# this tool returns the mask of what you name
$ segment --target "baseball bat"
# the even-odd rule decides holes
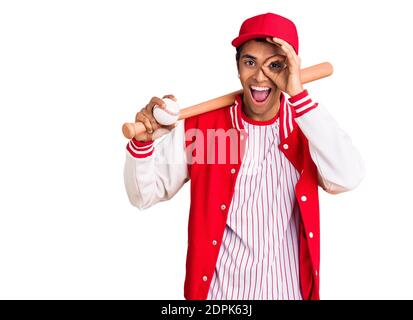
[[[232,105],[236,96],[244,91],[242,89],[195,105],[180,110],[179,115],[179,120],[184,119],[221,108]],[[304,84],[330,76],[333,72],[333,66],[329,62],[325,62],[302,69],[300,74],[302,83]],[[135,123],[127,123],[123,124],[122,129],[123,134],[126,138],[130,139],[146,131],[145,127],[140,121]]]

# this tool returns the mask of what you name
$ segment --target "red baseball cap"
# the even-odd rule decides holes
[[[256,38],[276,37],[287,41],[294,49],[298,55],[298,45],[299,43],[297,30],[295,24],[289,19],[273,13],[266,13],[249,18],[242,23],[239,33],[239,36],[232,41],[233,47],[238,47],[247,41]]]

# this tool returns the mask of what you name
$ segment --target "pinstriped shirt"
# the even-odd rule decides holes
[[[274,119],[264,122],[259,122],[249,119],[244,114],[242,119],[245,130],[248,134],[243,161],[238,175],[221,246],[213,277],[208,294],[208,299],[233,299],[242,300],[251,299],[255,300],[302,299],[299,278],[299,251],[298,242],[299,210],[294,191],[295,186],[299,178],[299,174],[295,168],[278,148],[280,143],[279,128],[279,119],[278,114]]]

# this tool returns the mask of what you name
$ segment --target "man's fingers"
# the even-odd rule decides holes
[[[272,73],[269,71],[269,67],[265,65],[264,64],[261,68],[261,69],[266,76],[273,80],[274,80],[274,73]]]
[[[271,64],[274,63],[276,63],[280,66],[277,68],[273,68],[274,71],[282,71],[285,67],[287,63],[287,57],[285,57],[282,59],[278,58],[280,57],[276,57],[272,56],[274,57],[269,57],[268,59],[264,61],[263,66],[264,67],[271,68]]]
[[[152,111],[148,108],[144,108],[142,111],[145,117],[148,118],[151,123],[153,131],[154,130],[161,126],[160,125],[156,120],[153,115],[153,108]]]
[[[161,99],[157,97],[153,97],[150,101],[147,107],[148,107],[152,110],[155,105],[157,105],[162,108],[165,108],[166,106],[165,102]]]
[[[270,79],[271,79],[272,82],[277,85],[277,79],[280,75],[283,72],[277,72],[279,73],[273,72],[272,72],[268,66],[262,66],[261,70],[262,70],[265,75],[266,76]],[[285,68],[284,69],[285,71]]]
[[[274,38],[271,39],[271,43],[272,41],[274,44],[278,44],[282,49],[284,47],[285,48],[294,50],[292,46],[286,41],[282,39],[274,37]]]
[[[145,140],[145,141],[154,139],[153,133],[160,128],[164,128],[168,130],[172,130],[176,124],[168,126],[163,126],[157,122],[153,115],[153,109],[156,105],[161,108],[165,108],[166,104],[163,100],[157,97],[153,97],[147,105],[140,111],[136,114],[135,118],[135,122],[141,122],[145,126],[146,132],[142,133],[141,138]],[[174,95],[168,94],[162,98],[168,98],[177,101]]]
[[[278,46],[286,55],[287,57],[287,61],[286,61],[289,68],[294,68],[298,66],[299,68],[300,64],[300,60],[293,47],[286,41],[282,39],[274,37],[275,38],[266,38],[267,42],[269,42],[273,44]]]
[[[164,98],[162,99],[167,98],[168,98],[176,102],[177,100],[175,96],[171,94],[169,94],[162,97]]]
[[[153,131],[154,131],[151,123],[149,119],[141,112],[139,112],[136,117],[138,121],[143,123],[145,127],[147,132],[149,133],[153,133]]]
[[[271,78],[272,79],[276,79],[279,75],[281,72],[282,74],[287,67],[286,58],[282,59],[281,59],[277,57],[271,57],[264,61],[264,62],[261,68],[264,73],[266,76]]]
[[[290,65],[300,65],[300,59],[298,55],[296,53],[293,47],[286,41],[282,39],[278,38],[272,38],[273,42],[276,43],[280,44],[280,48],[287,54],[288,61]]]
[[[268,37],[267,36],[266,41],[279,47],[281,47],[281,44],[274,41],[273,38]]]

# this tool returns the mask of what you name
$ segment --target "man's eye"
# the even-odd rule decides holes
[[[254,66],[255,64],[255,62],[251,60],[246,60],[244,63],[245,65],[250,66]]]
[[[282,63],[278,62],[273,62],[268,66],[272,69],[279,70],[283,68],[285,66]]]

